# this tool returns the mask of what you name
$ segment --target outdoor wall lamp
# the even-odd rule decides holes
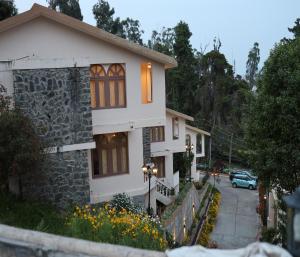
[[[150,202],[151,196],[150,198],[151,184],[151,178],[153,175],[156,176],[158,172],[158,170],[155,166],[154,163],[143,164],[142,170],[144,174],[144,175],[148,177],[149,186],[148,195],[148,206],[147,211],[148,215],[151,215],[151,209]]]
[[[288,208],[287,211],[287,247],[289,252],[295,257],[300,257],[300,187],[298,187],[294,193],[288,196],[284,196],[284,200]]]

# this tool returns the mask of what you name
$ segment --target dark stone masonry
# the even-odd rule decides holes
[[[143,151],[144,163],[150,163],[151,161],[151,151],[150,132],[150,127],[146,127],[144,128],[143,129]]]
[[[14,70],[14,93],[15,103],[26,115],[30,117],[37,128],[38,132],[43,139],[47,142],[47,146],[59,147],[59,146],[91,142],[93,141],[92,132],[92,117],[90,101],[89,68],[75,68],[23,70]],[[39,171],[39,175],[31,175],[24,184],[24,196],[49,200],[62,208],[66,208],[70,203],[84,203],[89,201],[88,150],[82,150],[60,153],[48,154],[44,164]]]

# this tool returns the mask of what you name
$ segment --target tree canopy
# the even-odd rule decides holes
[[[282,41],[273,49],[263,68],[261,77],[258,83],[257,94],[257,98],[251,109],[251,113],[248,125],[248,137],[251,148],[251,159],[253,167],[255,168],[265,185],[269,185],[292,192],[300,183],[300,38],[296,37],[294,40]]]
[[[246,79],[248,82],[251,90],[255,90],[256,84],[257,75],[258,69],[258,65],[260,61],[260,53],[259,44],[256,42],[255,41],[253,48],[249,51],[248,58],[246,65]]]
[[[79,0],[48,0],[49,7],[54,10],[56,10],[67,15],[75,18],[81,21],[83,20],[83,18],[80,7]]]
[[[34,172],[40,162],[43,158],[43,144],[40,138],[37,134],[35,128],[30,119],[22,114],[21,111],[11,108],[10,98],[7,96],[6,91],[3,86],[0,85],[0,138],[0,186],[5,184],[7,189],[9,176],[19,177],[19,183],[27,172]],[[23,190],[21,186],[19,190]]]
[[[142,35],[144,31],[140,29],[140,21],[129,18],[125,18],[127,19],[123,20],[122,21],[120,17],[114,18],[115,10],[111,7],[107,1],[103,0],[99,0],[93,7],[93,13],[96,20],[97,27],[102,29],[108,32],[142,45],[143,45]]]
[[[15,5],[13,0],[11,1],[4,0],[0,0],[0,21],[1,21],[12,16],[15,16],[17,13],[17,9]]]

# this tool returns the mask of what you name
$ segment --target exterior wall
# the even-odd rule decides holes
[[[167,255],[163,252],[152,251],[117,245],[107,244],[72,238],[59,236],[51,234],[17,228],[0,224],[0,253],[1,257],[42,257],[72,257],[76,256],[87,257],[125,257],[129,256],[142,257],[167,257]]]
[[[125,174],[101,178],[92,178],[92,170],[90,167],[89,177],[90,181],[91,193],[91,202],[93,203],[110,200],[114,194],[125,192],[131,196],[141,195],[146,193],[147,186],[144,182],[144,176],[142,170],[143,162],[143,129],[137,129],[129,132],[128,133],[129,174]],[[91,158],[89,158],[89,159],[91,163]]]
[[[91,173],[91,154],[89,150],[83,150],[88,159],[84,164],[89,169],[89,178],[91,202],[97,202],[107,200],[117,193],[126,192],[133,196],[145,195],[146,189],[141,168],[145,159],[149,159],[149,149],[147,129],[142,134],[142,128],[152,126],[165,125],[165,74],[164,65],[155,62],[118,47],[109,44],[44,18],[40,17],[25,24],[1,33],[0,42],[0,60],[13,60],[11,69],[15,72],[15,93],[17,101],[25,113],[31,116],[38,127],[47,129],[44,137],[51,141],[50,145],[59,146],[67,144],[84,143],[92,141],[91,129],[93,135],[118,132],[128,132],[129,152],[129,174],[97,179],[93,179]],[[96,110],[90,110],[89,70],[90,64],[102,64],[121,63],[125,66],[126,76],[126,108],[120,108]],[[152,82],[153,102],[149,104],[142,104],[141,93],[141,63],[152,62]],[[68,81],[71,69],[65,67],[78,67],[84,78],[84,90],[78,94],[71,87],[72,83]],[[84,105],[74,111],[65,106],[72,106],[72,101],[68,98],[69,94],[74,97],[84,97]],[[65,92],[59,91],[62,87]]]
[[[192,187],[187,194],[181,205],[175,210],[171,218],[165,222],[164,226],[169,233],[173,236],[174,241],[180,242],[181,243],[183,241],[186,234],[192,225],[194,217],[200,206],[200,204],[202,197],[193,186]],[[186,224],[186,228],[184,228],[184,224]],[[194,209],[193,207],[194,204]]]
[[[193,181],[198,181],[199,179],[199,173],[196,169],[196,151],[197,137],[197,133],[195,131],[191,130],[188,128],[186,128],[186,135],[190,135],[191,137],[191,143],[194,147],[192,151],[191,151],[194,155],[194,156],[191,167],[191,177],[195,180]]]
[[[17,70],[13,71],[14,79],[15,104],[28,116],[29,116],[37,128],[37,131],[49,146],[54,146],[56,147],[65,145],[92,142],[92,118],[90,104],[89,77],[89,68],[65,68],[61,69]],[[24,184],[24,194],[29,197],[40,198],[52,201],[60,207],[65,208],[71,203],[83,203],[89,201],[88,160],[87,150],[81,150],[55,154],[49,154],[46,159],[46,163],[40,169],[37,174],[32,173],[28,179]]]
[[[126,87],[127,107],[102,110],[96,110],[92,112],[94,134],[127,131],[137,128],[163,124],[165,119],[165,76],[164,65],[152,62],[153,96],[153,103],[147,104],[142,104],[141,93],[141,63],[150,62],[152,61],[127,51],[68,28],[43,18],[38,18],[23,25],[2,33],[0,39],[0,60],[10,60],[15,59],[12,69],[29,69],[52,68],[72,67],[76,64],[77,67],[88,67],[92,64],[98,64],[123,63],[126,67]]]
[[[159,142],[151,143],[151,153],[153,156],[157,156],[164,155],[164,153],[166,153],[171,152],[169,153],[184,152],[185,150],[185,135],[186,131],[185,124],[185,119],[178,117],[179,121],[179,138],[174,140],[173,137],[173,131],[172,118],[178,116],[174,116],[166,112],[165,138],[165,142]]]

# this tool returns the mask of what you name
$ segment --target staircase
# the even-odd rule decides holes
[[[167,205],[171,204],[174,200],[175,199],[175,195],[174,188],[168,185],[164,182],[158,179],[156,181],[156,199],[162,203],[167,206]]]

